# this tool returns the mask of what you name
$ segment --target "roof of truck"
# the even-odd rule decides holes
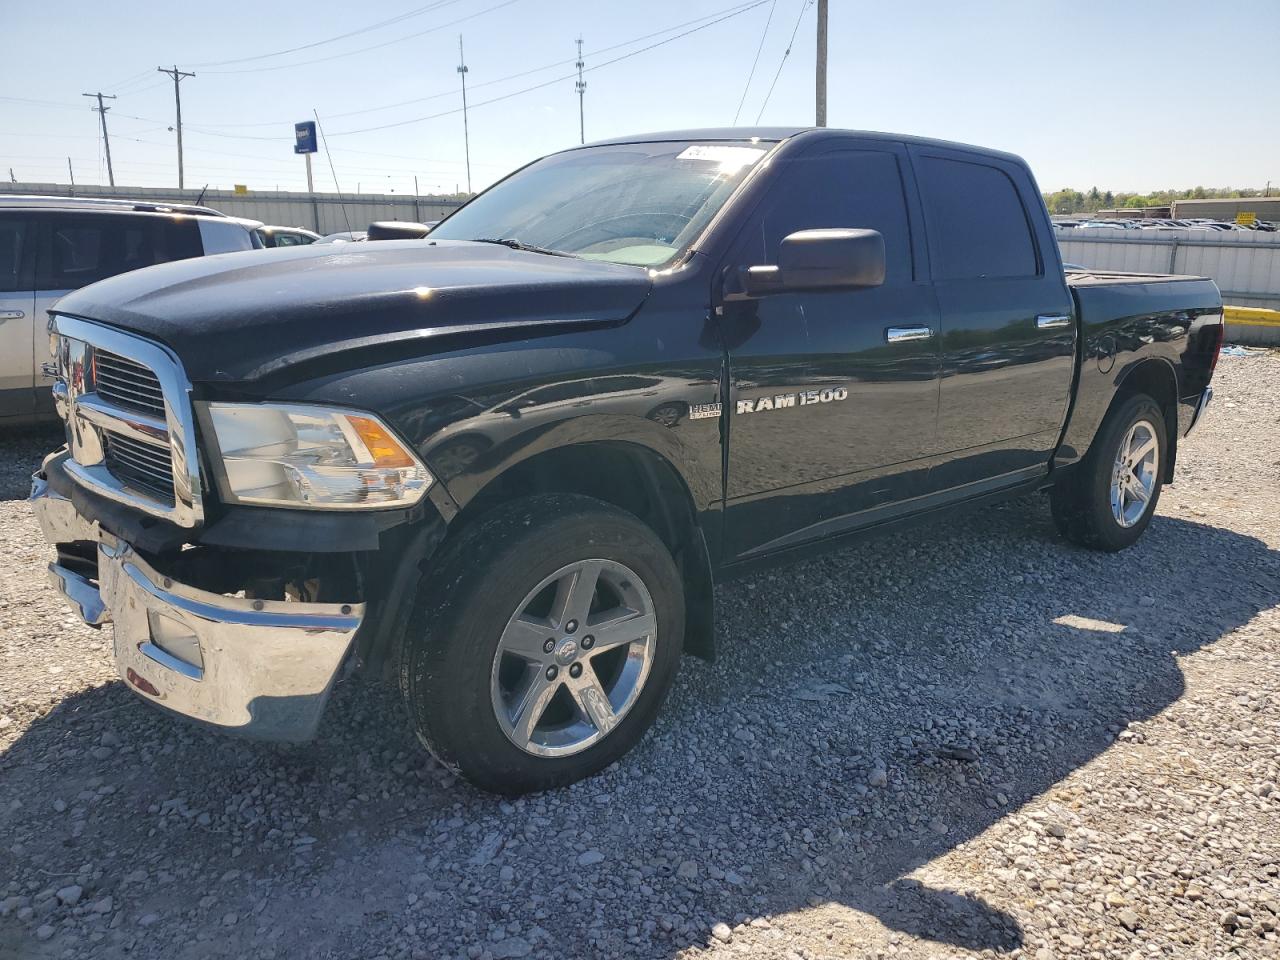
[[[1012,153],[981,146],[918,136],[885,132],[835,128],[794,126],[790,127],[749,127],[703,128],[648,133],[610,138],[585,145],[594,146],[650,142],[681,141],[738,141],[756,139],[768,142],[775,142],[794,138],[802,135],[816,139],[827,136],[838,137],[854,136],[865,139],[875,139],[921,146],[975,152],[1023,163],[1022,158]]]

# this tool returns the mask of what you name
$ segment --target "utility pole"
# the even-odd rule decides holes
[[[472,192],[469,153],[469,136],[467,112],[466,85],[466,76],[468,69],[465,64],[465,58],[463,52],[463,37],[459,34],[460,64],[456,71],[461,76],[464,129],[464,143],[468,192]]]
[[[817,39],[816,62],[816,127],[827,127],[827,96],[828,0],[817,0]]]
[[[172,78],[174,83],[176,111],[176,123],[178,166],[178,188],[182,191],[184,184],[182,126],[180,94],[180,82],[183,78],[194,77],[194,73],[180,71],[175,64],[171,69],[157,66],[157,71],[164,73]]]
[[[579,96],[580,116],[580,143],[585,144],[584,109],[584,95],[587,84],[582,79],[584,64],[582,53],[583,40],[581,36],[576,40],[578,55],[576,64],[578,75],[575,87]]]
[[[115,186],[105,113],[111,108],[104,106],[103,99],[116,99],[116,95],[106,95],[98,93],[84,93],[83,96],[97,99],[98,105],[95,109],[100,114],[102,134],[106,157],[110,186]]]

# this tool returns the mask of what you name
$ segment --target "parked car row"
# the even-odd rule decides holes
[[[1061,219],[1056,217],[1053,222],[1055,227],[1072,228],[1100,228],[1120,230],[1132,230],[1136,229],[1149,230],[1209,230],[1222,232],[1248,231],[1275,232],[1278,228],[1277,224],[1270,221],[1258,220],[1251,226],[1231,222],[1200,218],[1191,219],[1153,218]]]
[[[140,202],[135,200],[0,195],[0,426],[53,417],[52,377],[42,370],[49,350],[44,332],[48,311],[60,297],[91,283],[148,266],[196,257],[247,250],[366,240],[365,231],[322,235],[302,227],[272,226],[253,220],[231,217],[209,207],[177,203]],[[423,236],[435,223],[371,223],[368,239]]]

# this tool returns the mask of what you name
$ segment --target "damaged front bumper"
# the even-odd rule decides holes
[[[80,557],[96,543],[96,574],[87,560],[54,562],[48,568],[52,583],[88,624],[114,624],[114,654],[119,674],[134,692],[171,711],[217,727],[265,739],[297,741],[313,737],[331,691],[365,615],[364,603],[321,603],[239,598],[180,582],[151,566],[133,547],[79,514],[72,502],[52,489],[42,473],[33,477],[30,501],[47,540],[54,545],[78,545]]]

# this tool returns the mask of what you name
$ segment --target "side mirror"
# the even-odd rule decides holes
[[[829,228],[798,231],[783,238],[779,248],[777,266],[755,266],[744,270],[743,284],[746,295],[757,296],[787,291],[853,289],[879,286],[884,282],[886,263],[883,237],[877,230]]]
[[[428,224],[403,221],[379,221],[368,224],[366,239],[372,241],[394,239],[419,239],[426,236],[431,228]]]

